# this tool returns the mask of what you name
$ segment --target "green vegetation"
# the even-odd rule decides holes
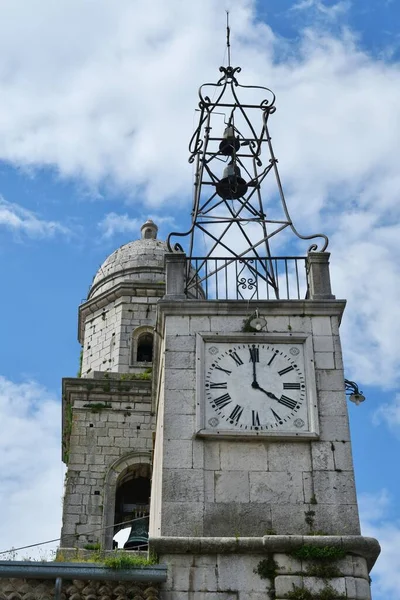
[[[118,550],[111,554],[107,555],[100,550],[100,544],[86,544],[84,547],[85,550],[93,550],[89,557],[77,548],[73,557],[66,558],[62,552],[58,552],[55,559],[55,562],[79,563],[96,564],[115,570],[140,568],[153,565],[158,563],[158,557],[154,554],[150,553],[149,558],[129,552],[119,551]]]
[[[314,525],[314,521],[315,511],[311,510],[307,511],[305,511],[305,521],[309,526],[311,531],[313,529]]]
[[[268,579],[273,582],[276,576],[277,576],[278,566],[277,562],[274,559],[272,555],[268,555],[266,559],[261,560],[258,564],[256,569],[254,569],[254,573],[259,575],[261,579]]]
[[[255,319],[254,318],[254,315],[252,315],[243,321],[242,332],[257,332],[257,330],[250,325],[251,320]]]
[[[120,375],[120,379],[121,381],[141,379],[143,380],[147,380],[151,379],[152,373],[152,367],[151,367],[144,369],[146,370],[142,373],[125,373]]]
[[[293,585],[294,590],[285,595],[285,599],[292,600],[336,600],[339,598],[346,598],[346,594],[338,594],[331,585],[327,585],[326,587],[317,593],[313,593],[309,590],[305,588],[301,588]]]
[[[261,579],[267,579],[271,582],[271,586],[269,590],[269,596],[271,600],[275,600],[275,584],[274,586],[275,579],[278,574],[278,563],[274,560],[273,555],[268,555],[266,559],[261,560],[253,572],[258,575],[259,575]]]
[[[290,552],[290,555],[302,561],[306,561],[309,563],[303,567],[302,572],[292,573],[296,575],[314,577],[322,580],[324,585],[323,589],[317,593],[312,592],[311,590],[293,585],[293,590],[283,597],[289,600],[336,600],[340,598],[346,598],[346,595],[338,594],[331,585],[328,580],[334,578],[341,577],[342,575],[335,562],[346,557],[346,551],[339,547],[333,546],[320,546],[312,544],[305,544],[299,548]],[[274,581],[279,572],[279,567],[272,554],[260,561],[254,571],[262,579],[267,579],[271,581],[271,588],[269,592],[271,598],[275,599]]]
[[[325,580],[332,578],[338,577],[342,576],[342,574],[335,564],[327,564],[323,561],[324,562],[316,562],[309,564],[306,568],[306,572],[307,576],[316,577]]]
[[[304,544],[303,546],[291,552],[291,555],[301,560],[328,561],[332,562],[344,558],[346,555],[346,551],[339,547],[333,546],[319,546],[312,544]]]
[[[62,398],[65,403],[65,416],[64,433],[62,442],[63,454],[63,459],[66,465],[69,463],[69,441],[72,430],[73,416],[72,409],[72,405],[66,401],[65,397]]]
[[[71,402],[70,404],[69,401],[66,405],[65,416],[65,432],[68,439],[70,435],[72,430],[73,415]]]
[[[80,378],[82,374],[82,370],[83,352],[83,348],[81,348],[79,360],[79,369],[77,373],[77,378]]]
[[[84,549],[87,550],[97,551],[101,549],[100,543],[89,543],[85,545],[84,544]]]
[[[138,568],[152,565],[157,563],[156,557],[151,556],[147,558],[141,556],[125,553],[120,553],[116,552],[115,554],[104,558],[104,566],[116,570],[121,569]]]
[[[101,403],[87,403],[82,406],[85,408],[90,408],[91,412],[94,413],[100,413],[102,410],[111,408],[111,403],[108,402],[104,403],[99,402]]]

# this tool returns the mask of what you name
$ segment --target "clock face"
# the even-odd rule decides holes
[[[247,343],[205,342],[204,396],[205,408],[205,425],[207,429],[263,433],[284,431],[297,432],[309,431],[305,372],[304,371],[304,348],[302,343],[276,343],[260,342],[256,341]]]

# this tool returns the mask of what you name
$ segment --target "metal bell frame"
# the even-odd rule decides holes
[[[270,249],[270,239],[288,227],[299,239],[308,240],[319,238],[323,241],[321,249],[314,243],[308,251],[325,251],[328,245],[328,237],[322,233],[306,236],[301,235],[294,226],[287,207],[268,128],[268,119],[276,110],[274,93],[267,87],[240,85],[236,75],[242,71],[240,67],[219,67],[222,75],[216,83],[206,83],[199,88],[199,122],[189,144],[189,163],[195,163],[195,178],[191,228],[186,233],[172,232],[166,240],[170,251],[183,251],[179,243],[171,244],[171,237],[190,237],[188,256],[187,289],[197,288],[207,278],[236,261],[244,264],[250,276],[247,281],[253,282],[261,278],[272,288],[275,297],[279,299],[279,286],[277,270]],[[282,219],[269,219],[264,209],[261,186],[265,179],[270,173],[274,173],[278,193],[283,211]],[[196,269],[189,266],[195,255],[196,239],[199,234],[208,238],[207,256],[196,260]],[[259,103],[241,103],[237,94],[237,88],[255,93],[260,90],[268,96]],[[247,247],[239,253],[226,238],[235,223]],[[230,257],[222,264],[204,276],[204,266],[209,258],[223,258],[219,254],[223,249]],[[230,112],[222,137],[215,137],[211,135],[217,114],[221,125],[221,116]],[[261,226],[261,238],[253,241],[244,228],[253,221]],[[261,124],[257,133],[249,114],[261,113]],[[221,171],[220,161],[230,161],[220,179],[217,173]],[[205,88],[210,88],[213,93],[205,94]],[[226,101],[225,96],[230,92],[231,98]],[[264,152],[268,156],[267,163],[263,157]],[[211,100],[212,94],[217,99]]]

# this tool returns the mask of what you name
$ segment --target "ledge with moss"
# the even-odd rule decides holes
[[[359,536],[331,536],[271,535],[260,537],[186,537],[167,537],[151,538],[148,546],[159,555],[192,553],[193,554],[224,554],[235,553],[268,555],[278,553],[290,555],[304,546],[310,546],[322,548],[333,547],[340,549],[346,555],[354,555],[364,558],[370,572],[378,557],[381,550],[378,541],[374,538]]]

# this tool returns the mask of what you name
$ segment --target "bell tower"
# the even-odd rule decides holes
[[[152,450],[153,446],[154,424],[151,401],[151,383],[153,364],[154,330],[156,315],[156,303],[165,293],[164,255],[167,249],[166,243],[157,239],[157,226],[150,219],[141,226],[141,238],[120,247],[105,260],[94,277],[87,299],[79,308],[79,341],[83,345],[80,377],[63,379],[63,459],[67,466],[61,539],[61,549],[101,546],[105,550],[113,549],[113,537],[120,529],[132,527],[128,548],[147,548]]]
[[[170,567],[165,598],[242,598],[279,600],[285,598],[347,598],[357,600],[370,598],[368,574],[380,550],[376,540],[361,537],[356,497],[339,330],[345,303],[332,294],[329,272],[328,238],[325,234],[301,235],[290,218],[269,131],[269,120],[275,111],[275,95],[267,88],[239,84],[240,68],[220,67],[221,79],[199,89],[199,122],[189,145],[190,162],[194,164],[195,178],[191,228],[185,233],[170,233],[166,258],[166,293],[157,305],[153,400],[157,421],[154,453],[150,518],[150,545]],[[301,240],[314,240],[308,250],[298,256]]]

